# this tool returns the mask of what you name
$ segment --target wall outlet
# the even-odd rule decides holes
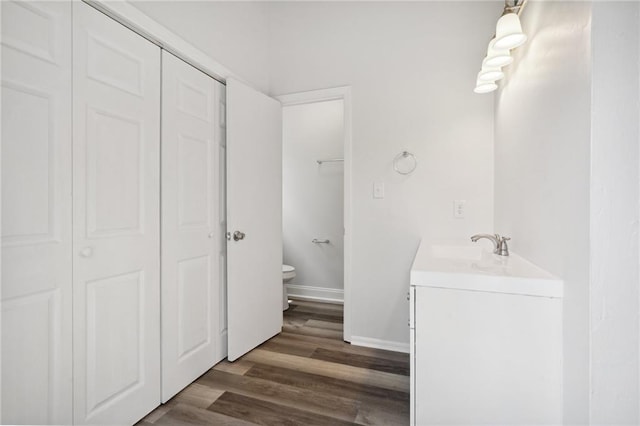
[[[378,199],[383,199],[385,195],[384,190],[384,183],[380,182],[374,182],[373,187],[373,198]]]
[[[454,209],[453,214],[454,218],[464,218],[465,216],[465,208],[466,200],[454,200]]]

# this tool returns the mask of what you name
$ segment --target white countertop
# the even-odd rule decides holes
[[[433,245],[429,243],[422,242],[417,252],[411,269],[410,284],[414,286],[422,286],[477,291],[557,298],[563,298],[563,281],[518,255],[513,253],[508,256],[502,256],[492,253],[484,242],[474,243],[461,242],[460,244]]]

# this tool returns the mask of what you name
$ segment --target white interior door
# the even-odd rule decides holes
[[[218,212],[218,244],[219,254],[218,258],[219,270],[219,295],[218,304],[219,310],[218,315],[219,343],[217,346],[217,352],[216,361],[223,360],[228,354],[227,322],[227,255],[226,232],[227,228],[226,215],[226,133],[226,86],[220,84],[219,89],[219,107],[218,134],[219,146],[218,163],[219,167],[218,174],[219,207]]]
[[[71,2],[23,2],[3,1],[1,30],[2,78],[2,265],[2,358],[1,373],[2,391],[0,424],[69,424],[72,418],[71,405],[72,343],[71,306],[72,300],[71,255]]]
[[[133,32],[82,2],[73,2],[74,143],[73,162],[74,203],[73,257],[74,268],[74,423],[132,424],[160,404],[160,239],[159,180],[160,148],[160,49]]]
[[[218,322],[220,281],[218,260],[220,240],[219,221],[218,153],[219,147],[220,83],[167,52],[163,52],[162,61],[163,72],[162,109],[162,295],[162,398],[165,402],[213,366],[217,360],[217,348],[220,338]]]
[[[227,79],[227,220],[230,239],[227,244],[227,282],[228,358],[231,362],[282,330],[282,110],[279,102],[232,79]]]

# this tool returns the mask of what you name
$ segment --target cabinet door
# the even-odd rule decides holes
[[[220,238],[218,225],[219,199],[218,180],[219,120],[218,101],[221,84],[167,52],[163,52],[162,141],[162,386],[162,400],[165,402],[215,364],[217,348],[220,339],[218,314],[220,284],[218,268]]]
[[[551,425],[562,424],[562,299],[519,295],[514,294],[428,287],[416,287],[415,299],[415,380],[415,425],[483,424],[488,425]]]
[[[160,403],[160,243],[159,239],[160,93],[160,49],[156,46],[82,2],[73,2],[74,141],[73,164],[74,201],[73,259],[74,269],[74,421],[78,423],[132,424]]]
[[[71,267],[71,2],[23,2],[3,1],[1,30],[2,78],[2,189],[2,355],[2,392],[0,424],[67,424],[71,422],[71,302],[72,298]]]

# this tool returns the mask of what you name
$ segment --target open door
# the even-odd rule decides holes
[[[282,114],[279,102],[233,79],[227,79],[227,225],[228,232],[227,257],[228,360],[233,361],[281,331],[282,321]]]

